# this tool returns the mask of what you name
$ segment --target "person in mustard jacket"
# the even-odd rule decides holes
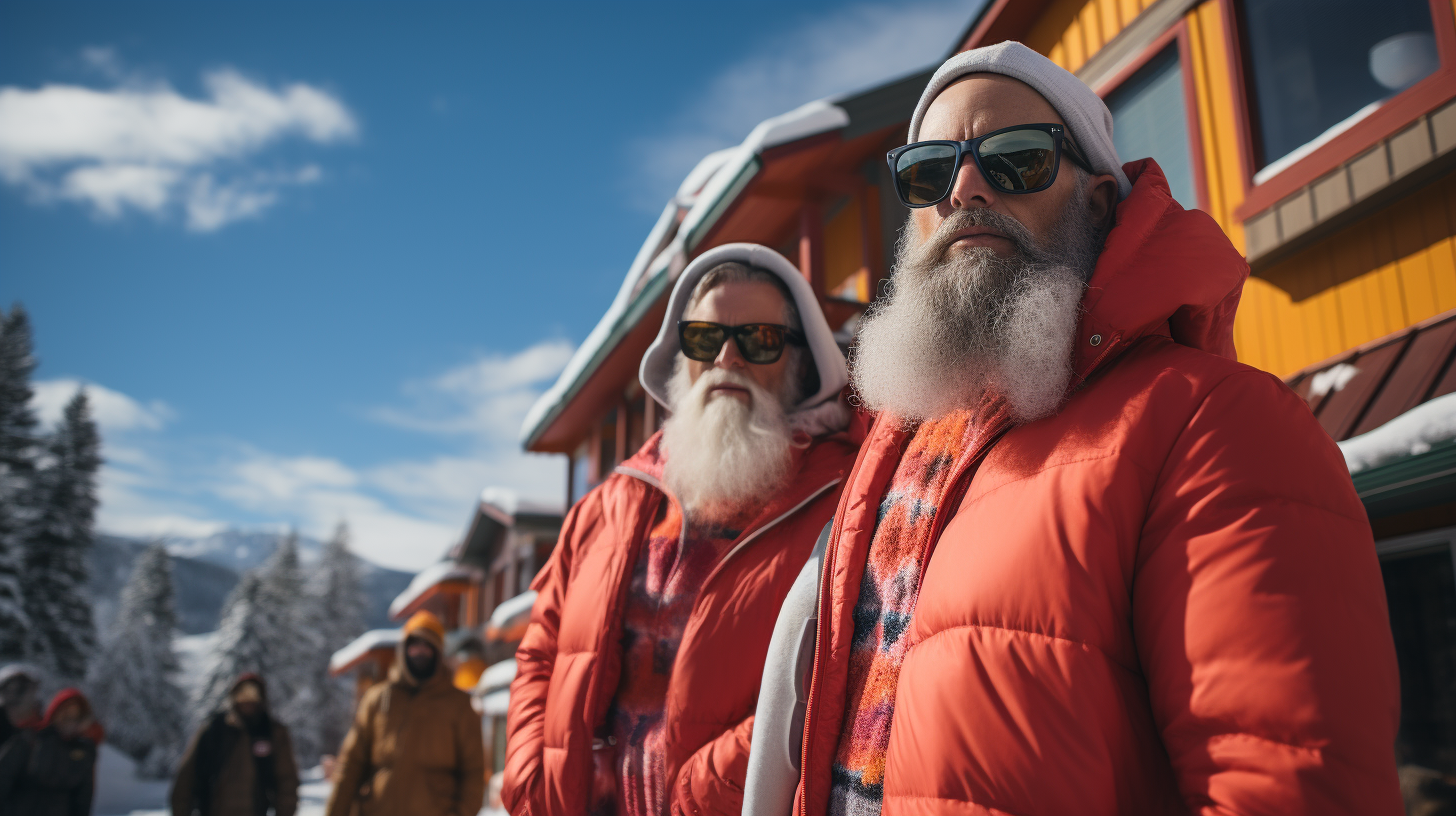
[[[389,679],[368,690],[359,703],[355,721],[341,748],[333,791],[326,809],[328,816],[353,816],[356,804],[358,816],[475,816],[484,800],[485,772],[481,722],[466,693],[454,687],[444,656],[444,627],[434,615],[421,611],[408,620]]]

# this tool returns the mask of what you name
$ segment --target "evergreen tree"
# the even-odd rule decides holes
[[[36,434],[37,421],[31,406],[32,392],[29,380],[36,364],[32,352],[30,325],[26,312],[17,303],[8,315],[0,310],[0,663],[23,659],[26,653],[26,633],[29,629],[22,590],[22,581],[25,545],[33,515],[30,511],[34,496],[35,461],[38,453]]]
[[[318,754],[336,752],[349,728],[352,717],[353,694],[347,680],[330,676],[328,663],[330,656],[365,631],[365,598],[359,574],[358,562],[349,549],[349,535],[347,525],[341,522],[324,548],[319,562],[311,577],[309,596],[312,620],[304,625],[317,633],[318,646],[309,660],[312,673],[310,688],[316,690],[317,700],[311,712],[297,711],[298,718],[308,717],[310,748]],[[299,751],[311,762],[316,754]]]
[[[120,598],[120,608],[105,645],[91,667],[89,684],[90,698],[107,730],[107,740],[139,762],[141,771],[158,779],[170,776],[181,749],[186,725],[186,699],[175,680],[180,667],[173,645],[176,617],[170,556],[159,542],[146,548],[138,558]]]
[[[307,593],[299,556],[296,533],[290,532],[280,543],[261,570],[260,597],[274,618],[274,625],[265,633],[266,649],[274,663],[273,673],[268,676],[270,704],[274,712],[292,731],[295,753],[301,762],[311,765],[319,754],[319,728],[324,692],[317,684],[318,676],[316,665],[321,651],[320,622],[316,600]]]
[[[262,581],[258,571],[250,570],[244,574],[227,598],[213,651],[208,677],[194,708],[194,719],[200,721],[221,709],[231,686],[239,674],[253,671],[268,681],[274,667],[267,649],[269,637],[266,633],[274,626],[273,616],[264,608],[261,587]]]
[[[93,545],[94,514],[97,504],[95,481],[101,462],[99,433],[91,417],[87,396],[81,390],[66,406],[61,423],[47,445],[47,460],[38,476],[37,515],[31,537],[26,545],[23,571],[26,611],[30,621],[30,656],[51,672],[51,679],[72,684],[85,677],[88,660],[95,647],[95,630],[88,590],[88,563]]]

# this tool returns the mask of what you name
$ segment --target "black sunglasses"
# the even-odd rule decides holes
[[[741,356],[750,363],[763,365],[777,362],[787,344],[804,345],[806,340],[801,333],[784,325],[765,323],[754,323],[732,326],[706,321],[679,321],[677,325],[682,352],[689,359],[702,362],[714,361],[728,337],[732,337]]]
[[[965,155],[969,154],[982,175],[999,191],[1010,194],[1028,194],[1045,190],[1055,181],[1063,149],[1074,163],[1089,173],[1094,171],[1067,137],[1063,126],[1055,124],[1026,124],[1000,129],[968,141],[941,140],[916,142],[888,151],[887,158],[898,196],[905,205],[912,208],[928,207],[943,201],[951,192]]]

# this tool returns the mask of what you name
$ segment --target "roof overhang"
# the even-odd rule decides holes
[[[522,446],[529,451],[570,453],[580,441],[582,428],[620,398],[621,383],[634,378],[637,366],[656,333],[672,283],[690,259],[710,247],[730,241],[772,242],[794,218],[809,181],[807,177],[840,161],[856,169],[891,133],[905,126],[931,71],[923,71],[897,78],[869,90],[816,101],[758,124],[741,145],[708,155],[690,174],[645,241],[608,311],[578,349],[555,384],[543,394],[525,418],[521,434]]]
[[[330,674],[336,676],[346,673],[363,662],[382,653],[390,653],[395,650],[402,633],[402,629],[377,629],[366,632],[344,647],[335,652],[330,658],[329,667]]]
[[[468,590],[472,582],[481,579],[483,574],[479,568],[450,561],[443,561],[429,567],[417,574],[404,591],[391,602],[389,612],[391,619],[400,619],[417,611],[431,598],[440,593],[460,594]]]

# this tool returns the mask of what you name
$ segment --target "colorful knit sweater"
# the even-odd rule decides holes
[[[853,615],[854,633],[851,647],[845,716],[833,764],[829,812],[831,816],[870,816],[881,813],[885,767],[898,675],[907,650],[906,638],[918,595],[921,570],[930,547],[932,531],[963,458],[971,455],[997,406],[984,406],[979,412],[963,411],[921,425],[909,442],[878,508],[877,522]]]
[[[753,507],[733,518],[709,523],[685,523],[678,505],[669,499],[664,504],[638,556],[630,582],[623,624],[621,677],[608,720],[616,751],[609,767],[598,764],[593,813],[615,812],[617,816],[666,816],[671,779],[665,779],[664,744],[664,705],[677,652],[698,594],[712,570],[727,553],[760,508]]]

